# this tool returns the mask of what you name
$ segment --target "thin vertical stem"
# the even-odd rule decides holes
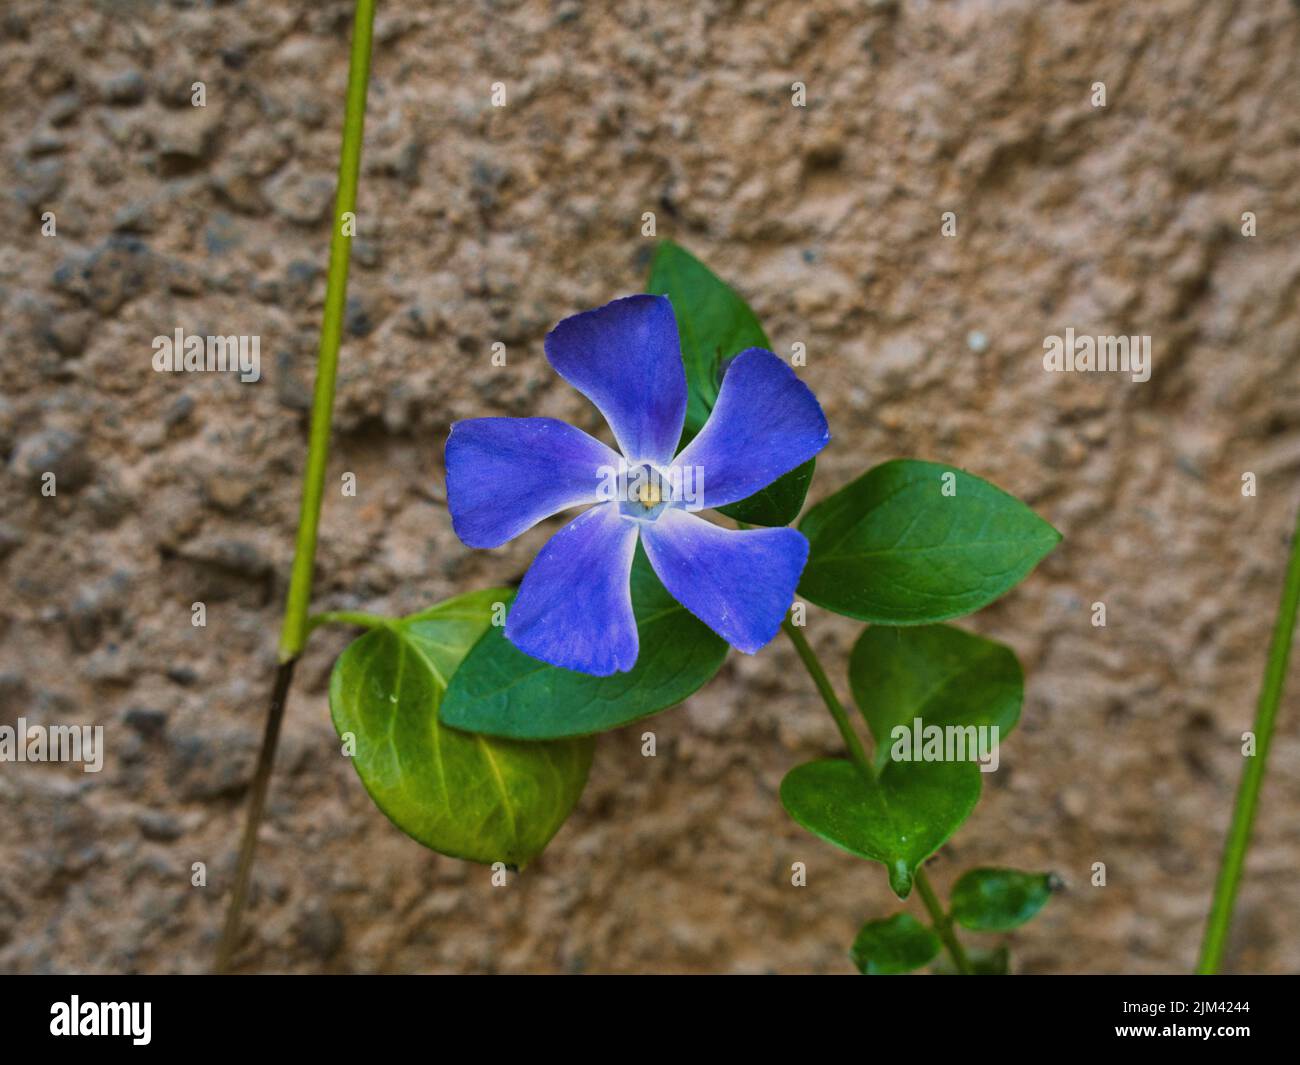
[[[241,918],[246,902],[256,848],[257,829],[261,822],[288,692],[297,660],[292,659],[278,666],[262,741],[251,787],[251,792],[232,895],[228,905],[226,919],[218,949],[216,968],[219,973],[228,971],[237,944]]]
[[[1254,722],[1255,754],[1247,759],[1242,774],[1197,968],[1198,974],[1216,974],[1221,965],[1248,848],[1287,670],[1300,601],[1300,518],[1298,514],[1285,578]]]
[[[355,212],[371,54],[375,0],[358,0],[355,12],[324,311],[296,545],[279,646],[280,665],[273,686],[263,738],[254,775],[234,885],[217,954],[217,972],[228,971],[236,949],[267,792],[294,667],[306,640],[316,546],[332,423],[332,411],[347,286],[351,236],[355,229]]]
[[[853,760],[867,777],[874,780],[876,773],[846,710],[837,695],[815,652],[798,628],[786,620],[781,626],[791,641],[836,724]],[[971,974],[972,970],[968,957],[952,929],[951,922],[934,892],[923,867],[917,867],[914,879],[923,902],[933,922],[935,931],[947,949],[959,974]]]
[[[919,893],[933,923],[935,931],[948,951],[959,973],[965,975],[973,974],[972,967],[963,947],[953,931],[951,917],[944,909],[928,879],[923,867],[918,867],[914,878]]]
[[[838,697],[813,649],[799,629],[787,620],[782,623],[782,628],[790,639],[836,724],[853,760],[871,777],[875,776],[874,769],[844,707]]]
[[[332,410],[348,278],[350,250],[354,225],[371,51],[374,0],[358,0],[356,8],[324,310],[297,540],[280,640],[279,657],[284,662],[300,654],[306,638],[317,538],[332,425]],[[349,214],[354,224],[344,224]]]

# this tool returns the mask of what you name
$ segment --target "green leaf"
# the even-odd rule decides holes
[[[894,728],[912,730],[914,720],[920,718],[924,727],[998,728],[997,740],[1002,740],[1018,722],[1023,698],[1023,674],[1015,654],[1006,646],[945,624],[902,628],[873,626],[866,629],[853,648],[849,668],[851,690],[875,738],[878,761],[882,764],[890,758]],[[977,734],[963,731],[962,739],[972,745]]]
[[[966,948],[966,953],[973,975],[1008,975],[1010,970],[1010,954],[1006,944],[991,948]],[[935,965],[932,972],[942,975],[958,975],[958,971],[950,959],[945,954]]]
[[[907,913],[900,913],[888,919],[866,922],[859,931],[850,950],[850,958],[863,975],[894,975],[910,972],[931,962],[940,950],[940,942],[934,932]]]
[[[977,804],[981,788],[980,771],[970,762],[890,762],[876,779],[869,779],[855,764],[844,760],[822,760],[799,765],[784,777],[780,789],[781,801],[793,819],[814,834],[855,855],[886,864],[892,889],[902,899],[909,894],[916,868],[951,836]]]
[[[950,466],[915,460],[897,460],[881,464],[810,510],[798,526],[810,540],[810,556],[798,589],[811,602],[846,616],[886,625],[926,624],[966,615],[994,601],[1023,579],[1060,540],[1060,534],[1023,503],[980,478]]]
[[[810,459],[805,463],[784,474],[770,485],[751,496],[732,504],[718,508],[720,512],[736,520],[747,524],[773,527],[787,525],[795,519],[801,510],[814,474],[816,459]]]
[[[771,349],[770,343],[754,313],[741,297],[696,258],[670,240],[657,245],[647,289],[652,294],[669,296],[676,316],[688,386],[687,428],[697,433],[706,422],[718,395],[721,362],[750,347]]]
[[[1022,925],[1036,915],[1047,902],[1052,893],[1054,881],[1050,874],[1037,874],[999,868],[978,868],[966,872],[954,886],[951,896],[952,917],[965,927],[978,931],[1007,931]]]
[[[490,626],[493,604],[508,598],[509,590],[491,589],[453,598],[429,610],[371,630],[348,646],[335,664],[330,683],[331,714],[338,734],[355,736],[354,765],[372,799],[398,828],[429,848],[452,857],[522,867],[540,852],[570,814],[585,785],[594,745],[590,740],[537,743],[502,741],[456,731],[439,724],[438,712],[447,684],[471,646]]]
[[[479,733],[521,739],[547,739],[591,734],[611,729],[678,704],[713,677],[726,657],[728,645],[672,598],[655,575],[640,546],[632,570],[632,601],[638,625],[640,648],[636,665],[631,671],[602,678],[551,666],[521,652],[505,639],[503,627],[491,628],[472,650],[452,680],[440,717],[445,724]]]
[[[674,242],[660,242],[653,259],[648,287],[649,293],[669,296],[677,322],[688,387],[688,403],[682,447],[704,426],[718,397],[724,361],[750,347],[771,350],[771,344],[754,313],[740,296],[699,261]],[[752,496],[718,509],[736,520],[755,525],[780,526],[790,524],[802,509],[816,463],[811,459]]]

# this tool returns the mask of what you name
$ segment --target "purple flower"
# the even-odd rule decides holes
[[[638,657],[638,634],[630,594],[630,572],[639,535],[657,577],[683,606],[740,651],[753,654],[774,637],[790,605],[809,550],[805,536],[791,528],[730,530],[701,519],[697,512],[743,500],[818,453],[829,440],[827,423],[816,397],[775,354],[753,347],[738,354],[727,368],[714,409],[700,433],[674,458],[686,415],[687,388],[673,308],[665,296],[636,295],[563,320],[545,337],[546,356],[554,369],[602,411],[622,454],[566,423],[551,418],[481,418],[454,423],[446,445],[447,499],[456,535],[470,548],[496,548],[558,511],[594,503],[550,538],[527,571],[506,622],[506,637],[520,650],[549,664],[601,676],[632,669]]]

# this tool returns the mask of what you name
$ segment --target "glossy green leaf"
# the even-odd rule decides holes
[[[895,460],[878,466],[811,509],[798,526],[810,540],[810,557],[799,586],[800,594],[817,605],[852,618],[888,625],[928,624],[968,614],[994,601],[1024,578],[1060,540],[1060,534],[1020,501],[978,477],[946,465],[915,460]]]
[[[445,724],[478,733],[520,739],[546,739],[585,735],[608,730],[679,704],[716,674],[726,656],[728,645],[672,598],[655,575],[639,546],[632,570],[633,609],[637,618],[640,646],[636,666],[629,672],[599,677],[550,666],[519,651],[505,639],[503,628],[491,628],[472,650],[452,680],[440,717]]]
[[[966,948],[967,959],[970,963],[973,975],[1007,975],[1010,971],[1010,952],[1006,945],[1000,945],[992,948]],[[949,957],[945,954],[940,957],[932,969],[934,973],[942,975],[958,975],[958,971]]]
[[[866,922],[859,931],[850,950],[850,956],[855,965],[863,975],[895,975],[913,971],[930,963],[940,951],[941,944],[934,932],[907,913],[899,913],[888,919]]]
[[[501,862],[521,868],[541,851],[571,812],[585,785],[594,745],[592,740],[526,743],[485,738],[441,726],[437,715],[447,684],[468,651],[490,626],[493,604],[509,597],[508,589],[490,589],[457,597],[419,614],[371,630],[348,646],[335,664],[330,685],[331,714],[338,734],[356,737],[353,764],[373,800],[397,827],[424,845],[446,855],[486,863]]]
[[[1037,914],[1047,902],[1053,890],[1053,878],[1048,874],[1027,873],[1003,868],[978,868],[966,872],[954,886],[950,899],[952,917],[965,927],[978,931],[1007,931],[1025,923]]]
[[[782,803],[793,819],[814,834],[855,855],[884,863],[888,871],[891,887],[901,899],[909,894],[916,868],[950,837],[975,807],[982,789],[979,769],[971,762],[890,762],[876,779],[870,779],[853,763],[843,760],[822,760],[799,765],[785,776],[779,789]]]
[[[735,291],[680,246],[666,241],[659,244],[652,265],[648,288],[651,293],[668,296],[675,311],[688,386],[688,405],[682,447],[703,427],[716,401],[726,360],[750,347],[771,350],[771,344],[753,311]],[[719,510],[736,520],[754,525],[780,526],[790,524],[802,509],[816,463],[811,459],[753,495]]]
[[[769,526],[783,526],[793,521],[801,510],[815,471],[815,458],[784,474],[770,485],[751,496],[732,504],[718,508],[720,512],[736,520],[750,525]]]
[[[695,257],[670,240],[658,244],[652,264],[647,291],[670,298],[677,322],[688,386],[687,429],[696,433],[705,424],[717,398],[721,378],[720,369],[723,361],[752,346],[770,350],[771,345],[755,314],[740,296]]]
[[[856,643],[850,658],[849,673],[852,693],[873,734],[880,764],[889,759],[897,728],[913,732],[914,720],[920,719],[923,727],[959,726],[963,730],[960,737],[974,753],[977,734],[970,727],[998,728],[997,741],[1004,740],[1018,722],[1023,696],[1023,674],[1017,658],[1008,647],[948,625],[901,627],[869,626]]]

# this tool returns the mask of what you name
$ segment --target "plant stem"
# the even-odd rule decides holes
[[[839,699],[815,652],[798,628],[786,620],[781,626],[791,641],[836,724],[853,760],[869,779],[875,780],[876,772],[851,721],[849,714]],[[918,866],[914,879],[920,895],[933,922],[935,931],[947,949],[959,973],[968,974],[972,972],[969,960],[952,930],[951,923],[936,895],[923,868]]]
[[[251,795],[240,849],[235,881],[217,954],[216,969],[220,974],[228,971],[238,939],[241,915],[245,906],[255,852],[257,828],[261,821],[279,734],[290,685],[297,659],[281,663],[277,670],[261,746],[251,787]]]
[[[345,303],[353,225],[344,226],[345,213],[354,220],[369,74],[375,0],[358,0],[356,4],[324,310],[296,546],[279,645],[280,666],[276,674],[261,747],[251,787],[250,802],[241,843],[235,881],[218,950],[216,971],[228,971],[237,945],[262,815],[294,666],[306,640],[317,537],[332,424],[332,410]]]
[[[934,929],[948,951],[959,973],[969,975],[973,972],[969,959],[963,947],[953,931],[951,918],[946,912],[933,889],[923,868],[918,868],[914,878],[919,893],[933,923]]]
[[[848,713],[838,698],[815,652],[798,628],[787,620],[782,623],[782,628],[790,639],[836,724],[853,760],[874,780],[875,772],[858,735],[853,728]]]
[[[307,621],[307,631],[308,635],[321,625],[330,624],[350,625],[370,629],[387,627],[393,620],[385,616],[353,611],[331,611],[316,614],[309,617]]]
[[[1298,513],[1280,604],[1276,619],[1253,727],[1256,744],[1255,754],[1247,759],[1242,774],[1197,968],[1197,974],[1216,974],[1222,962],[1236,897],[1248,849],[1276,719],[1285,681],[1300,599],[1300,517]]]
[[[347,288],[351,237],[343,222],[344,214],[355,214],[371,48],[374,0],[358,0],[356,7],[325,301],[296,546],[280,640],[279,657],[284,662],[300,653],[305,642],[317,538],[332,425],[332,408]]]

